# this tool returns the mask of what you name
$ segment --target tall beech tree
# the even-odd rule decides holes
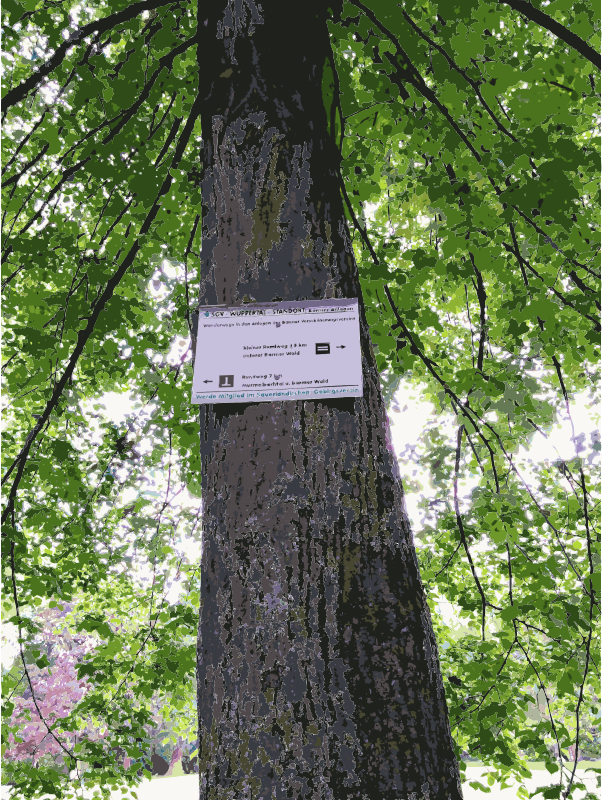
[[[17,796],[68,796],[72,788],[136,785],[149,758],[160,706],[175,747],[197,735],[201,798],[461,798],[466,754],[491,766],[497,778],[524,779],[534,758],[558,774],[546,797],[569,797],[581,787],[575,763],[599,735],[600,434],[575,430],[575,397],[599,395],[599,19],[592,3],[462,2],[307,2],[291,9],[285,3],[94,0],[90,3],[4,0],[3,276],[5,415],[2,518],[3,610],[18,635],[18,659],[3,675],[5,770]],[[204,305],[353,297],[360,299],[363,398],[196,407],[189,401],[198,310]],[[416,449],[394,457],[388,419],[400,379],[435,408]],[[528,464],[522,454],[560,422],[573,426],[574,457]],[[66,660],[55,646],[50,662],[39,620],[59,607],[64,642],[85,636],[86,647]],[[427,467],[435,497],[423,499],[423,524],[411,532],[403,492],[417,490],[412,467]],[[69,661],[60,716],[48,710],[62,680],[54,665]],[[125,419],[112,420],[102,404],[108,392],[122,397]],[[458,625],[440,616],[441,601],[451,603]]]
[[[201,603],[197,660],[201,797],[396,798],[409,792],[424,797],[462,797],[430,614],[420,577],[363,304],[360,333],[365,396],[360,399],[201,406],[201,447],[204,546],[201,570]],[[298,17],[285,3],[270,3],[208,8],[198,49],[199,69],[208,90],[202,106],[202,238],[199,305],[363,297],[340,193],[339,155],[324,101],[325,68],[333,63],[324,2],[307,3]]]

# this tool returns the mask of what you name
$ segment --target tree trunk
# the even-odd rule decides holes
[[[166,776],[171,777],[175,768],[177,763],[182,761],[183,756],[182,741],[181,737],[178,737],[176,745],[171,755]]]
[[[293,5],[278,0],[230,0],[226,9],[213,2],[200,6],[199,64],[202,105],[202,235],[200,305],[359,297],[364,398],[313,401],[204,405],[200,409],[203,504],[202,583],[198,646],[198,685],[200,798],[226,800],[287,798],[428,799],[462,797],[435,641],[405,507],[338,182],[338,154],[329,133],[322,91],[323,72],[330,55],[325,5],[314,1]]]

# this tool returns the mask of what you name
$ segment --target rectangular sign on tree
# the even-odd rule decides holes
[[[363,392],[358,306],[358,299],[339,299],[264,303],[239,306],[204,306],[199,309],[199,316],[192,395],[192,403],[269,402],[276,400],[322,399],[340,397],[361,397]]]

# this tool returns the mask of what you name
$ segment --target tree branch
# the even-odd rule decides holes
[[[191,135],[201,107],[201,99],[198,95],[173,155],[171,166],[152,206],[146,217],[136,240],[118,268],[107,284],[88,319],[86,327],[78,332],[77,342],[66,369],[54,388],[53,393],[36,425],[29,435],[21,451],[2,479],[2,485],[6,482],[14,469],[17,468],[17,473],[12,484],[6,508],[2,515],[2,523],[11,513],[32,444],[49,418],[74,370],[79,358],[93,331],[98,319],[119,283],[133,262],[140,248],[140,240],[148,231],[160,208],[159,200],[169,189],[173,179],[170,172],[178,166]]]
[[[483,368],[484,349],[486,337],[486,303],[487,297],[481,273],[476,266],[473,254],[469,252],[470,257],[474,271],[477,277],[477,283],[476,290],[480,308],[480,328],[479,347],[477,359],[477,368],[482,374]]]
[[[507,130],[503,124],[498,119],[483,97],[478,84],[470,78],[466,71],[459,67],[453,59],[448,54],[443,47],[439,45],[421,30],[402,7],[402,14],[411,27],[431,46],[443,55],[451,68],[456,70],[467,82],[471,87],[477,96],[480,102],[495,123],[499,130],[509,137],[514,142],[518,141],[511,132]]]
[[[525,0],[498,0],[498,4],[506,4],[540,26],[544,28],[581,54],[585,58],[600,70],[601,67],[601,56],[588,44],[578,36],[570,31],[563,25],[541,11],[529,2]]]
[[[102,34],[122,23],[134,18],[144,11],[172,4],[175,0],[144,0],[107,17],[88,23],[72,33],[70,37],[61,44],[50,58],[43,64],[31,76],[9,91],[3,99],[4,112],[24,99],[32,89],[36,88],[43,79],[60,66],[66,56],[68,50],[73,46],[80,43],[82,39],[95,32]]]
[[[409,82],[430,102],[440,111],[452,128],[468,148],[477,161],[481,163],[481,157],[464,134],[450,114],[448,110],[439,100],[432,89],[428,87],[422,76],[410,60],[408,55],[403,49],[397,37],[382,24],[371,10],[358,0],[350,0],[353,4],[360,8],[363,12],[395,46],[399,57],[403,62],[403,66],[393,61],[389,52],[383,53],[399,75],[401,67],[404,71],[403,78]]]
[[[481,597],[482,609],[482,620],[481,624],[482,632],[482,640],[485,641],[485,624],[486,606],[491,604],[487,601],[482,587],[476,571],[466,538],[462,517],[460,510],[458,494],[458,482],[459,466],[461,451],[462,436],[464,429],[464,425],[460,425],[457,436],[457,441],[455,459],[453,487],[454,495],[454,505],[456,520],[460,534],[462,544],[468,559],[474,581]]]
[[[19,638],[19,651],[25,674],[31,693],[31,697],[39,717],[43,723],[47,730],[47,735],[51,735],[62,750],[66,753],[70,760],[70,762],[75,760],[74,754],[66,748],[62,741],[58,738],[42,714],[37,701],[32,681],[27,666],[23,649],[22,640],[22,634],[21,615],[20,611],[16,584],[15,551],[15,542],[13,541],[10,548],[11,573],[13,596],[13,601],[15,605],[18,626]]]

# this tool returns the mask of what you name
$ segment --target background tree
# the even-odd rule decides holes
[[[40,633],[27,649],[26,661],[31,684],[22,694],[15,697],[10,725],[18,734],[10,733],[9,745],[3,756],[11,760],[31,763],[36,767],[43,756],[60,756],[59,764],[64,765],[60,744],[49,735],[43,720],[54,723],[61,718],[67,717],[87,691],[88,677],[77,680],[76,667],[90,648],[85,636],[72,637],[68,628],[63,634],[60,629],[60,618],[65,616],[67,610],[59,611],[56,607],[44,609],[36,615],[41,628]],[[89,730],[85,734],[81,731],[71,732],[68,741],[71,746],[78,735],[93,738],[97,731]],[[24,677],[21,673],[21,684]]]
[[[599,57],[589,43],[600,28],[595,10],[586,4],[467,3],[450,17],[444,4],[349,3],[327,23],[333,54],[322,75],[329,133],[341,152],[340,189],[352,230],[366,317],[386,400],[401,377],[435,405],[438,415],[425,430],[419,460],[429,468],[439,501],[416,543],[430,608],[447,598],[467,625],[459,639],[437,614],[433,615],[457,752],[478,753],[499,777],[528,775],[526,755],[544,760],[557,781],[548,796],[570,796],[580,781],[561,753],[579,758],[584,736],[599,725],[599,491],[595,476],[600,437],[576,441],[575,459],[535,465],[529,475],[520,449],[570,415],[574,395],[599,388],[599,188]],[[154,693],[161,687],[167,703],[190,703],[189,683],[198,603],[198,562],[186,561],[184,545],[197,534],[201,474],[195,413],[189,401],[191,316],[200,279],[203,186],[199,160],[203,99],[212,91],[197,62],[197,41],[208,29],[189,3],[44,3],[5,2],[4,276],[6,429],[3,450],[6,504],[3,516],[4,598],[22,639],[32,625],[31,608],[75,600],[104,640],[77,672],[92,688],[67,717],[46,722],[48,734],[66,758],[100,766],[75,778],[104,788],[138,779],[113,757],[117,746],[138,759]],[[42,789],[62,797],[70,778],[54,763],[37,770],[6,767],[23,797]],[[121,428],[92,418],[107,391],[131,394],[139,405]],[[80,714],[90,714],[107,736],[70,744]],[[112,614],[125,616],[136,607],[136,623],[118,635],[101,625]],[[34,683],[23,658],[21,673],[4,681],[8,695]],[[179,603],[171,600],[167,586],[179,572],[184,588]],[[474,486],[468,497],[460,488],[467,477]],[[4,736],[11,733],[9,700]]]
[[[105,651],[132,635],[132,624],[141,620],[116,621],[116,616],[109,611],[102,617],[98,615],[94,627],[90,616],[85,613],[86,598],[78,598],[75,603],[60,607],[56,605],[35,612],[32,619],[37,631],[28,637],[24,647],[25,661],[33,689],[17,690],[26,682],[22,662],[18,657],[6,671],[5,682],[14,682],[14,690],[5,702],[12,711],[7,746],[2,757],[10,763],[16,762],[27,772],[30,766],[42,772],[49,767],[49,776],[58,768],[67,774],[71,771],[81,773],[100,768],[100,762],[78,762],[71,764],[65,758],[59,742],[49,734],[46,724],[69,717],[69,729],[64,732],[64,741],[72,747],[79,742],[105,740],[111,733],[94,712],[98,705],[98,695],[81,702],[83,696],[96,689],[83,669],[83,678],[77,678],[78,670],[90,663],[89,654],[99,649],[99,638],[109,638]],[[185,754],[188,758],[187,771],[199,770],[194,762],[196,715],[192,674],[189,687],[181,686],[177,695],[166,700],[159,687],[150,694],[147,688],[137,696],[130,688],[124,693],[128,708],[137,712],[139,721],[144,718],[143,737],[130,735],[128,752],[120,745],[110,747],[114,763],[121,769],[142,774],[143,767],[162,775]],[[157,662],[150,661],[151,666],[156,670]],[[128,735],[129,724],[121,734]]]

